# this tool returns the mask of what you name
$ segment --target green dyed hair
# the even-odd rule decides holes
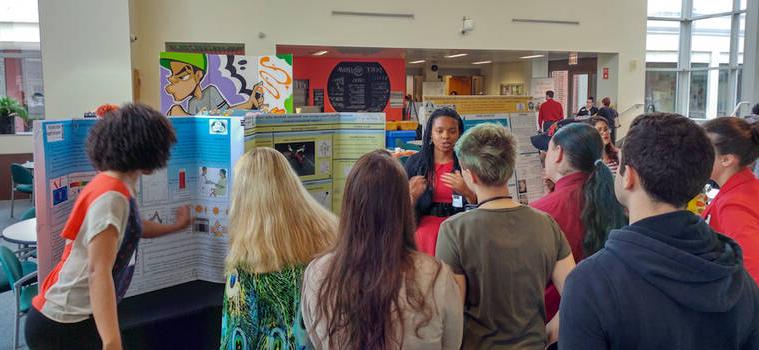
[[[455,145],[455,152],[462,168],[473,172],[481,180],[484,185],[492,187],[505,185],[514,172],[517,145],[514,136],[503,126],[491,123],[484,123],[468,129]]]

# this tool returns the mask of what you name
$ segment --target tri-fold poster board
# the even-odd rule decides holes
[[[272,147],[282,152],[299,175],[308,191],[328,209],[338,211],[345,179],[352,166],[361,155],[385,147],[385,113],[350,113],[295,115],[260,114],[256,112],[230,110],[223,116],[169,117],[177,136],[167,167],[139,178],[134,195],[143,219],[163,223],[173,223],[176,208],[187,205],[191,207],[193,224],[182,232],[158,238],[140,240],[134,274],[127,296],[132,296],[196,280],[224,283],[224,263],[228,240],[228,217],[235,174],[235,164],[245,151],[257,146]],[[85,119],[37,121],[35,127],[35,197],[37,212],[39,278],[43,280],[60,259],[65,243],[60,234],[80,191],[97,174],[86,154],[86,141],[89,130],[98,121]]]

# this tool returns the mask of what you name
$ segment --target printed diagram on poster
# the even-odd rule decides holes
[[[170,116],[180,116],[197,115],[204,112],[223,111],[228,109],[243,110],[256,110],[267,113],[281,114],[293,112],[293,90],[292,55],[258,56],[220,55],[174,52],[161,52],[160,57],[161,111]]]
[[[199,185],[201,197],[218,198],[227,198],[228,177],[227,179],[228,169],[220,168],[211,168],[204,166],[202,166],[199,171],[200,175],[199,180]]]
[[[282,153],[314,198],[335,213],[339,214],[345,180],[350,169],[361,156],[374,150],[385,148],[385,137],[386,119],[384,113],[326,113],[322,114],[299,114],[285,115],[255,114],[245,118],[245,149],[249,150],[255,147],[271,147]]]
[[[316,174],[315,157],[315,142],[311,141],[309,142],[276,143],[274,148],[285,156],[291,166],[295,171],[298,176],[311,176]]]
[[[145,220],[160,224],[166,224],[176,222],[173,213],[171,214],[164,208],[155,208],[152,210],[142,210],[142,214],[144,219]]]
[[[68,192],[68,177],[64,176],[50,180],[50,187],[52,191],[51,202],[51,206],[56,206],[63,203],[67,201],[69,197]]]
[[[149,205],[158,204],[167,201],[169,197],[169,189],[167,168],[155,170],[152,174],[142,176],[140,180],[139,192],[142,198],[143,205]],[[179,192],[186,191],[186,188],[182,188],[180,180],[180,188],[175,189]]]
[[[209,122],[209,133],[215,135],[226,135],[227,133],[227,121],[222,119],[210,119]]]
[[[333,185],[331,180],[324,180],[320,181],[312,181],[304,184],[304,186],[314,199],[324,207],[330,209],[331,209],[332,205],[332,193]]]

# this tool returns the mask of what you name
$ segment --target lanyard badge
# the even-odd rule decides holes
[[[463,208],[464,206],[464,200],[462,195],[457,194],[453,194],[452,199],[452,206],[455,208]]]

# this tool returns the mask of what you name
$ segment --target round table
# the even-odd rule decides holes
[[[9,242],[24,245],[35,245],[37,242],[37,234],[36,227],[37,223],[36,218],[31,218],[33,219],[24,220],[11,225],[3,229],[2,234],[3,239]]]

